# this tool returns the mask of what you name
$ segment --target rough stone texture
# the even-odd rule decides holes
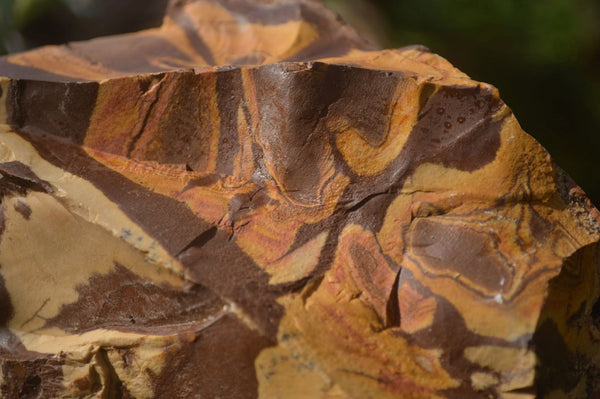
[[[599,216],[582,192],[553,162],[540,144],[523,132],[494,87],[471,80],[445,60],[421,47],[376,51],[313,0],[184,0],[171,3],[161,29],[46,48],[0,58],[0,362],[0,391],[3,397],[316,399],[593,397],[600,394]]]

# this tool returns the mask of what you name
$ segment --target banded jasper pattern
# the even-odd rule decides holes
[[[0,393],[6,398],[226,398],[231,399],[504,398],[584,398],[600,395],[599,214],[579,189],[533,138],[524,133],[494,87],[471,80],[443,59],[420,47],[376,51],[314,0],[187,0],[170,3],[162,27],[131,34],[43,48],[0,58]]]

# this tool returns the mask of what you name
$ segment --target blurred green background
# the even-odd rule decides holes
[[[595,204],[600,204],[600,158],[597,154],[600,147],[600,1],[596,0],[325,0],[326,4],[338,12],[372,42],[381,47],[398,47],[413,44],[422,44],[446,58],[474,79],[488,82],[498,87],[503,98],[513,110],[524,129],[538,139],[550,152],[558,164],[569,173],[588,194]],[[102,35],[132,31],[159,25],[167,0],[0,0],[0,53],[14,52],[41,45],[84,39]]]

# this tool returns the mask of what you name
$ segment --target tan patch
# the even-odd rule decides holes
[[[165,365],[167,357],[179,347],[178,341],[174,340],[166,346],[159,346],[145,345],[138,348],[115,348],[107,352],[108,359],[115,372],[121,381],[126,381],[126,388],[135,398],[144,399],[149,399],[154,398],[154,393],[152,389],[152,382],[162,371]]]
[[[498,379],[494,375],[487,373],[480,372],[476,372],[471,375],[471,385],[474,389],[478,391],[482,391],[492,387],[498,383]]]
[[[59,201],[66,211],[78,216],[88,222],[101,227],[109,232],[114,236],[124,241],[134,248],[145,254],[145,261],[165,267],[166,271],[183,276],[183,266],[171,256],[167,252],[159,243],[125,215],[116,204],[111,201],[98,189],[91,183],[65,171],[44,160],[27,141],[11,131],[7,125],[0,125],[0,162],[6,162],[16,160],[28,165],[39,178],[48,182],[53,186],[55,200]]]
[[[165,364],[167,353],[179,347],[178,339],[174,336],[162,337],[145,336],[134,334],[117,333],[105,330],[98,330],[84,334],[76,336],[50,337],[60,342],[54,347],[43,344],[49,342],[43,336],[39,336],[35,339],[29,342],[31,346],[46,350],[54,351],[60,348],[65,362],[62,370],[64,377],[63,384],[67,390],[66,394],[81,397],[85,395],[100,395],[111,397],[111,388],[115,384],[114,377],[110,375],[113,369],[120,381],[126,381],[126,388],[135,398],[144,399],[154,398],[154,393],[151,387],[154,376],[159,375]]]
[[[490,346],[467,347],[464,352],[465,358],[472,362],[481,366],[500,373],[502,382],[499,389],[504,392],[532,387],[534,383],[535,376],[536,354],[525,349]]]
[[[138,275],[178,286],[182,285],[183,281],[168,273],[164,273],[160,266],[147,263],[144,254],[100,227],[90,223],[69,212],[54,198],[47,194],[32,192],[25,198],[32,212],[29,220],[24,221],[21,215],[13,207],[19,199],[14,197],[4,197],[3,202],[8,205],[5,210],[5,227],[0,244],[0,262],[6,288],[10,294],[15,313],[9,325],[13,330],[33,331],[44,325],[45,320],[57,315],[61,305],[74,302],[78,299],[77,285],[86,284],[92,273],[107,273],[113,269],[116,263],[124,265]]]
[[[277,261],[269,265],[267,270],[271,275],[270,284],[282,284],[297,281],[309,275],[318,264],[320,255],[329,233],[323,232],[299,248]]]
[[[287,349],[281,345],[276,347],[264,349],[257,358],[255,362],[259,387],[259,399],[304,399],[308,398],[315,399],[351,399],[352,397],[346,393],[337,385],[313,362],[307,359],[303,353]]]
[[[481,366],[500,372],[504,372],[515,371],[519,369],[529,369],[535,365],[535,354],[525,349],[517,348],[490,346],[479,346],[475,347],[467,347],[464,352],[465,357],[470,361]]]

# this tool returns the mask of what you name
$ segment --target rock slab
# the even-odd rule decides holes
[[[44,48],[0,58],[0,393],[6,398],[229,398],[233,399],[494,398],[593,397],[600,394],[599,214],[580,190],[532,137],[524,133],[494,87],[470,79],[447,61],[419,46],[377,51],[314,0],[183,0],[170,3],[162,27],[125,35]]]

